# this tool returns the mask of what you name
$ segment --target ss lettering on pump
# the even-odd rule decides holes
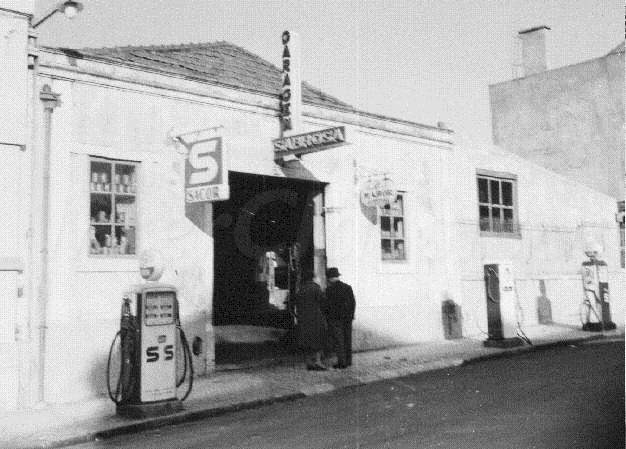
[[[146,357],[147,355],[146,361],[147,363],[156,362],[160,359],[160,346],[150,346],[146,348]],[[172,360],[174,356],[174,352],[173,345],[165,345],[162,349],[164,356],[164,361]]]
[[[188,162],[191,169],[191,172],[188,178],[188,185],[192,186],[196,185],[207,184],[214,182],[220,171],[220,167],[218,161],[221,157],[221,151],[222,141],[221,137],[217,137],[211,139],[195,143],[190,149],[188,158]]]

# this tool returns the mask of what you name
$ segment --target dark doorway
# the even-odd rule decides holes
[[[229,172],[230,200],[213,203],[214,272],[213,323],[216,328],[216,363],[228,364],[251,359],[267,359],[292,350],[290,334],[294,324],[289,306],[304,271],[313,269],[313,197],[324,190],[320,183],[275,177]]]

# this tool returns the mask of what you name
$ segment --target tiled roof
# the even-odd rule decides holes
[[[162,73],[182,76],[193,79],[270,95],[278,96],[281,90],[281,70],[266,60],[238,46],[224,41],[219,42],[161,46],[136,46],[105,48],[59,49],[77,58],[87,58],[157,71]],[[303,102],[311,104],[354,111],[353,107],[323,92],[304,82],[302,86]]]

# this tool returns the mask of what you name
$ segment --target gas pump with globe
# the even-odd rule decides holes
[[[166,414],[182,409],[182,402],[191,392],[193,380],[192,358],[186,338],[180,324],[177,290],[174,286],[158,282],[163,272],[163,264],[157,252],[145,252],[140,257],[140,273],[146,283],[132,286],[123,298],[120,328],[112,343],[107,366],[107,384],[110,398],[115,402],[117,415],[136,418]],[[178,390],[185,383],[187,388],[181,398],[178,397]]]

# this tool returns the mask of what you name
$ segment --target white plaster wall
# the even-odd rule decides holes
[[[2,98],[2,108],[0,108],[0,143],[25,144],[28,138],[27,101],[29,75],[28,70],[28,50],[27,46],[28,34],[28,22],[26,16],[0,11],[0,81],[0,98]]]
[[[536,298],[540,296],[539,283],[542,279],[546,286],[546,296],[551,300],[553,319],[556,323],[579,326],[578,310],[582,297],[580,266],[585,259],[584,248],[587,242],[594,240],[602,244],[605,250],[604,257],[610,268],[613,320],[622,327],[624,322],[624,273],[619,267],[618,228],[615,219],[616,206],[614,199],[542,168],[510,153],[494,147],[488,150],[464,148],[459,150],[461,155],[456,166],[458,183],[455,189],[457,199],[456,237],[459,249],[458,265],[463,287],[463,305],[465,330],[467,335],[483,336],[487,329],[485,295],[482,265],[507,260],[513,263],[516,274],[516,284],[525,326],[537,324]],[[483,169],[511,173],[517,175],[518,210],[522,238],[481,237],[478,228],[476,169]]]
[[[96,257],[88,255],[89,209],[89,155],[140,162],[138,185],[138,253],[149,248],[158,250],[163,256],[167,269],[161,281],[178,286],[183,326],[190,342],[196,335],[205,341],[205,353],[193,359],[196,373],[201,375],[213,368],[213,349],[211,320],[212,294],[212,238],[185,216],[184,190],[184,159],[167,136],[172,128],[205,128],[221,122],[228,129],[224,111],[206,106],[95,85],[44,78],[61,97],[63,103],[53,114],[52,168],[50,262],[51,269],[46,370],[46,399],[51,402],[66,402],[106,393],[105,376],[106,360],[110,343],[118,329],[122,294],[133,284],[140,282],[136,257]],[[210,224],[212,211],[209,206],[198,219]]]
[[[449,220],[446,206],[444,164],[451,150],[433,146],[415,139],[390,135],[362,128],[350,127],[346,132],[350,145],[303,157],[303,163],[330,184],[326,191],[326,222],[328,265],[339,267],[345,281],[353,286],[357,300],[354,342],[355,349],[364,349],[436,339],[442,336],[440,302],[453,283],[446,268],[448,255],[444,250],[446,243],[445,238]],[[362,208],[359,198],[359,185],[371,172],[388,173],[398,190],[405,192],[405,223],[407,260],[403,262],[381,261],[380,230],[375,209]]]
[[[3,305],[0,314],[0,349],[7,360],[0,369],[0,410],[9,410],[28,401],[29,365],[29,308],[27,292],[29,285],[28,279],[32,272],[29,262],[29,216],[31,180],[31,154],[29,142],[29,80],[27,39],[28,35],[28,13],[32,12],[32,2],[16,2],[4,0],[0,6],[17,12],[0,11],[0,96],[2,107],[0,111],[0,156],[2,160],[0,172],[0,288]]]

